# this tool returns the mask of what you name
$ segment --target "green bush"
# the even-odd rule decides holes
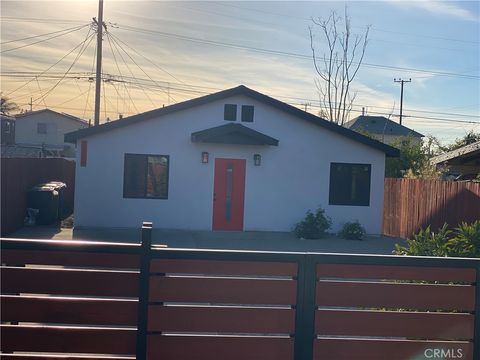
[[[362,240],[366,233],[366,232],[363,226],[357,221],[353,222],[348,222],[344,224],[342,228],[338,234],[341,237],[345,239],[354,240]]]
[[[454,237],[448,241],[447,245],[448,252],[450,256],[475,257],[480,257],[480,220],[477,220],[475,223],[469,224],[462,222],[459,227],[455,229],[455,237]]]
[[[425,256],[440,256],[463,257],[480,257],[480,219],[470,224],[462,223],[458,227],[450,231],[446,223],[437,233],[430,231],[430,226],[414,235],[412,239],[408,239],[405,247],[401,246],[397,244],[393,253],[400,255]]]
[[[312,211],[308,210],[305,219],[295,225],[293,229],[294,234],[299,238],[312,239],[318,239],[323,237],[332,224],[331,218],[325,215],[325,210],[319,207],[313,214]]]

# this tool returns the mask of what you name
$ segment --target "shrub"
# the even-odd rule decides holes
[[[323,237],[328,229],[330,228],[332,223],[331,218],[325,215],[325,210],[319,207],[313,214],[312,211],[308,210],[305,219],[295,225],[293,231],[297,238],[313,239],[318,239]]]
[[[455,230],[455,236],[447,242],[447,246],[448,254],[451,256],[474,257],[480,257],[480,220],[478,220],[471,224],[463,222]]]
[[[408,239],[405,248],[397,244],[393,253],[400,255],[431,256],[473,257],[480,257],[480,219],[470,224],[462,223],[458,227],[450,231],[446,223],[437,233],[430,231],[430,226],[414,235],[412,239]]]
[[[348,222],[344,224],[342,228],[338,234],[341,237],[345,239],[354,240],[362,240],[366,233],[366,232],[363,226],[357,221],[353,222]]]

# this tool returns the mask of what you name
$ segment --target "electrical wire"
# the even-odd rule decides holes
[[[56,31],[48,33],[37,35],[27,37],[18,39],[1,42],[0,45],[4,45],[9,43],[21,41],[28,40],[32,39],[46,36],[63,32],[77,28],[78,27],[72,27],[74,28],[70,28]]]
[[[116,41],[116,37],[112,36],[111,36],[114,43],[124,51],[124,52],[137,67],[153,82],[156,84],[155,80],[153,80],[147,72],[141,67],[140,66],[130,54],[124,49],[120,43]],[[177,101],[177,100],[169,95],[168,92],[164,91],[167,95],[168,96],[172,98],[176,103]],[[132,75],[133,77],[133,72]]]
[[[82,46],[74,60],[65,73],[54,86],[50,89],[42,96],[40,97],[43,99],[45,99],[61,82],[69,72],[76,63],[78,60],[80,58],[95,36],[95,34],[94,33],[90,35],[91,28],[90,28],[84,41]],[[88,44],[86,46],[85,44],[88,40]],[[40,98],[38,98],[34,100],[36,101]]]
[[[120,69],[112,44],[111,38],[111,34],[109,33],[107,33],[107,37],[111,52],[116,66],[120,76],[123,80],[123,75],[121,70]],[[124,85],[128,96],[133,105],[134,103],[130,93],[127,87]],[[123,102],[124,106],[123,108],[125,111],[125,99]],[[115,89],[119,95],[118,91],[115,87]]]
[[[40,40],[35,42],[4,50],[0,51],[0,53],[4,53],[20,49],[38,44],[49,40],[63,36],[80,30],[91,25],[88,24],[86,25],[80,26],[72,28],[69,31],[58,34],[45,39]]]
[[[180,40],[204,44],[208,45],[224,47],[244,50],[267,54],[304,59],[311,59],[311,55],[289,52],[275,50],[248,46],[237,44],[202,39],[178,34],[123,25],[118,25],[118,29],[140,33],[153,34],[162,35],[160,36],[175,38]],[[394,70],[404,72],[426,73],[439,76],[465,78],[466,79],[479,80],[480,76],[437,71],[412,68],[393,66],[362,62],[362,66],[385,70]],[[352,61],[352,64],[357,65],[358,63]]]

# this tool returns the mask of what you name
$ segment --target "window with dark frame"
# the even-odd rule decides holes
[[[242,105],[241,121],[244,122],[253,122],[254,114],[254,106],[250,105]]]
[[[371,164],[331,163],[330,166],[329,205],[369,206],[370,204]]]
[[[125,154],[124,165],[124,185],[123,198],[141,198],[164,199],[168,198],[169,159],[169,155],[155,155],[133,154]]]
[[[47,124],[45,123],[37,123],[37,133],[40,134],[46,134],[47,132]]]
[[[225,104],[224,107],[224,120],[231,121],[236,121],[237,113],[237,105],[235,104]]]

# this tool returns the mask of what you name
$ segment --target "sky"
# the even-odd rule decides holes
[[[448,143],[470,131],[480,132],[480,1],[319,1],[301,2],[279,1],[118,1],[104,0],[104,20],[107,30],[103,43],[101,122],[131,115],[243,84],[285,102],[317,114],[320,110],[309,36],[312,19],[326,19],[334,10],[341,17],[347,8],[353,35],[362,35],[369,25],[369,39],[362,65],[351,86],[357,94],[350,118],[360,115],[363,107],[368,115],[384,115],[398,122],[400,99],[400,84],[394,82],[394,77],[412,81],[404,84],[403,124],[423,134],[436,136],[443,143]],[[87,119],[93,119],[95,44],[94,29],[89,25],[97,14],[98,1],[1,1],[1,93],[25,109],[38,110],[46,107]],[[316,54],[325,52],[325,41],[314,27]]]

